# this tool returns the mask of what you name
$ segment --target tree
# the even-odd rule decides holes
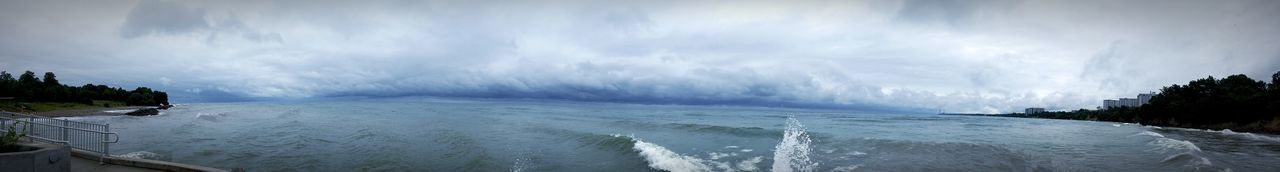
[[[1280,91],[1280,71],[1277,71],[1276,73],[1272,75],[1272,79],[1270,85],[1271,91],[1275,92],[1276,91]]]
[[[16,87],[14,86],[17,81],[13,77],[11,74],[4,71],[0,71],[0,97],[10,97],[15,96]]]
[[[153,95],[154,103],[155,103],[159,105],[169,105],[170,103],[169,104],[167,93],[158,91]]]
[[[146,105],[145,103],[147,102],[144,102],[150,99],[150,98],[144,96],[143,94],[139,93],[131,93],[127,99],[126,104],[131,106],[138,105]]]
[[[51,72],[46,72],[44,75],[43,80],[43,84],[46,86],[44,87],[49,87],[62,86],[56,78],[55,74]]]
[[[39,79],[35,77],[35,73],[30,71],[26,71],[19,77],[18,82],[24,86],[33,87],[39,84],[40,83]]]
[[[0,82],[16,82],[16,81],[11,74],[4,71],[0,71]],[[1280,73],[1276,73],[1279,74],[1280,74]]]

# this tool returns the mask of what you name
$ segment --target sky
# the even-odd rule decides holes
[[[961,1],[940,0],[658,1],[537,0],[497,1],[78,1],[0,1],[0,71],[55,72],[63,84],[105,84],[129,88],[143,86],[168,91],[176,103],[231,100],[417,96],[538,99],[635,103],[874,108],[956,112],[1015,112],[1027,107],[1058,109],[1096,108],[1105,99],[1129,97],[1203,77],[1244,74],[1256,79],[1268,78],[1280,69],[1280,0],[1047,0],[1043,1],[999,0]]]

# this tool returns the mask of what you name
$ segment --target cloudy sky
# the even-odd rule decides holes
[[[1280,67],[1280,0],[1172,0],[1130,1],[1096,0],[1029,1],[1011,0],[952,1],[896,0],[770,1],[609,1],[586,0],[474,1],[67,1],[0,1],[0,69],[14,73],[27,70],[55,72],[65,84],[101,83],[127,87],[148,86],[170,92],[179,103],[243,98],[248,99],[298,99],[346,96],[426,96],[552,99],[611,102],[872,107],[958,112],[1009,112],[1032,106],[1060,109],[1095,108],[1105,98],[1128,97],[1211,75],[1246,74],[1254,78],[1267,78]]]

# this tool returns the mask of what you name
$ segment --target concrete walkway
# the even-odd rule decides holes
[[[117,165],[109,164],[104,164],[100,165],[99,161],[95,159],[94,160],[86,159],[78,157],[73,157],[70,166],[71,172],[163,172],[165,171],[143,168]]]
[[[71,151],[73,159],[71,166],[71,171],[163,171],[186,172],[229,172],[226,170],[194,165],[163,161],[142,159],[111,157],[105,157],[106,164],[100,164],[99,159],[104,157],[99,154],[82,150],[74,149]]]

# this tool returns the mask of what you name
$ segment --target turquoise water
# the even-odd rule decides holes
[[[143,117],[121,116],[78,117],[73,120],[111,123],[113,131],[120,133],[120,142],[112,147],[113,155],[174,161],[223,168],[241,168],[251,171],[808,171],[1273,171],[1280,168],[1280,137],[1245,133],[1163,128],[1103,122],[960,116],[889,114],[862,112],[770,108],[618,104],[504,100],[459,100],[424,98],[398,98],[390,99],[353,99],[281,102],[183,104],[160,115]]]

